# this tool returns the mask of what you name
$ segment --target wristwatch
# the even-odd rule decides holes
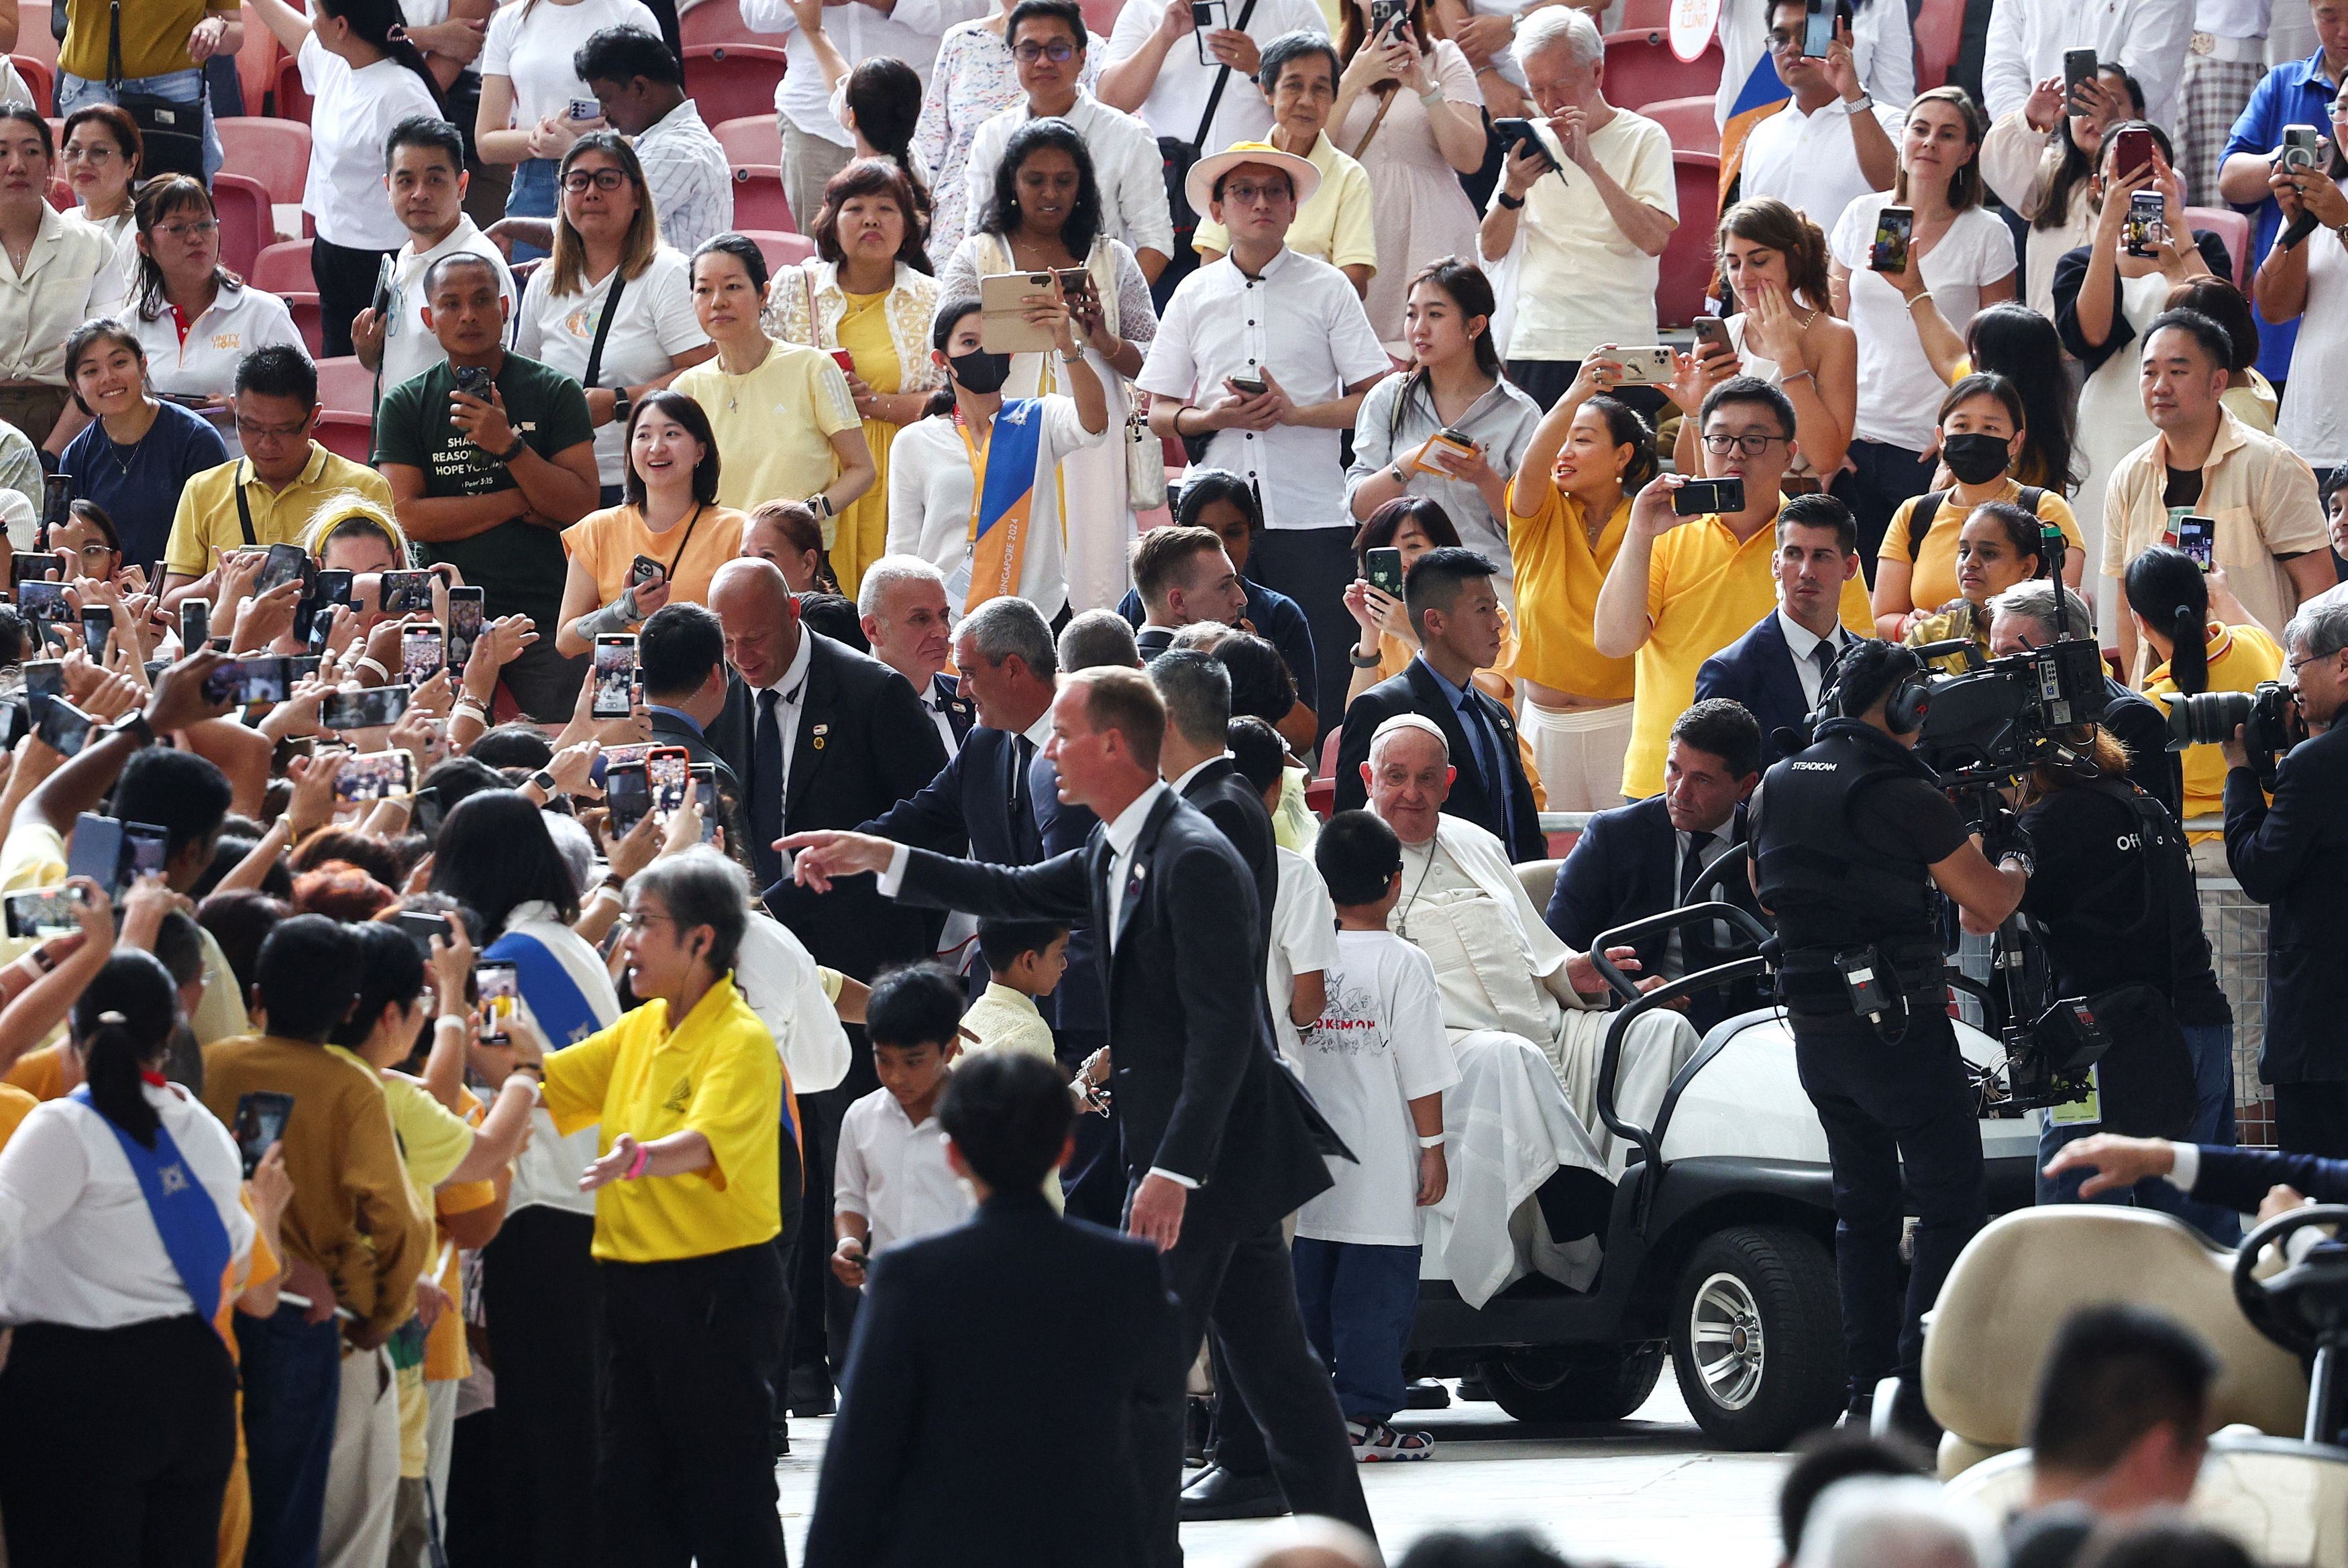
[[[529,781],[543,790],[551,800],[563,794],[553,775],[546,769],[540,769],[531,774]]]
[[[502,453],[494,455],[496,460],[501,465],[509,465],[518,458],[527,447],[527,440],[517,434],[514,443],[510,449]]]
[[[1523,208],[1526,200],[1522,197],[1512,197],[1504,187],[1496,195],[1495,199],[1499,207],[1512,210]]]
[[[1847,116],[1854,116],[1871,109],[1873,106],[1873,100],[1869,93],[1863,92],[1858,99],[1849,101],[1845,104]]]
[[[615,391],[612,417],[613,423],[624,425],[633,406],[630,393],[623,387]]]
[[[804,504],[819,518],[830,518],[836,515],[836,509],[827,492],[819,491],[807,497]]]
[[[153,744],[155,737],[150,724],[142,710],[133,709],[107,728],[109,736],[133,735],[140,748]]]

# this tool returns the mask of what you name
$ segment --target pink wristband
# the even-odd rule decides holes
[[[622,1179],[632,1181],[641,1177],[648,1165],[650,1156],[648,1145],[640,1143],[637,1147],[634,1157]]]

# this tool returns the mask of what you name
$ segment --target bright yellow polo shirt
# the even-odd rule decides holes
[[[777,341],[760,365],[744,376],[726,374],[714,357],[680,374],[671,389],[695,398],[707,417],[721,457],[717,497],[722,505],[746,511],[769,499],[801,500],[833,483],[840,468],[830,437],[862,426],[841,369],[826,351]]]
[[[1716,515],[1707,514],[1671,529],[1654,544],[1648,589],[1649,637],[1635,654],[1636,702],[1632,737],[1625,756],[1623,791],[1632,800],[1660,792],[1670,727],[1692,702],[1702,662],[1735,641],[1776,608],[1774,518],[1742,542]],[[1845,583],[1840,605],[1843,623],[1855,636],[1874,635],[1863,578],[1856,574]]]
[[[1936,610],[1960,596],[1956,569],[1956,551],[1961,531],[1971,510],[1950,497],[1943,501],[1913,563],[1910,589],[1910,603],[1919,610]],[[2056,489],[2043,489],[2035,516],[2060,528],[2073,553],[2085,551],[2084,539],[2072,508]],[[1911,561],[1909,542],[1911,518],[1921,497],[1910,497],[1897,507],[1879,550],[1879,560]],[[1993,500],[2018,502],[2022,486],[2010,477]]]
[[[2227,626],[2212,621],[2206,630],[2207,691],[2249,692],[2263,681],[2281,681],[2287,654],[2264,630],[2254,626]],[[2219,745],[2198,744],[2187,748],[2181,757],[2184,817],[2223,815],[2222,790],[2228,769]],[[2178,690],[2169,663],[2164,662],[2152,671],[2144,693],[2166,712]],[[2192,842],[2222,838],[2222,834],[2212,831],[2188,834]]]
[[[774,1039],[726,976],[719,979],[671,1033],[665,1002],[653,1000],[623,1016],[614,1025],[546,1058],[545,1105],[563,1136],[599,1123],[599,1151],[606,1153],[623,1131],[643,1143],[688,1130],[700,1132],[712,1148],[713,1165],[692,1174],[610,1183],[598,1190],[592,1255],[610,1261],[641,1263],[688,1258],[767,1243],[780,1232],[778,1159],[783,1077]]]
[[[198,577],[211,569],[211,549],[232,550],[246,544],[236,499],[236,486],[242,482],[257,544],[304,543],[311,523],[328,498],[355,491],[389,510],[394,503],[383,476],[327,450],[313,441],[311,457],[296,478],[276,492],[252,474],[248,459],[242,457],[191,477],[181,492],[164,554],[167,571]]]
[[[0,1147],[4,1147],[22,1122],[40,1102],[35,1096],[13,1085],[0,1083]]]
[[[1543,476],[1537,511],[1530,517],[1519,516],[1514,484],[1511,480],[1508,518],[1509,551],[1515,565],[1519,647],[1514,667],[1517,674],[1563,692],[1605,700],[1629,700],[1634,692],[1634,658],[1608,659],[1597,652],[1591,635],[1597,597],[1626,532],[1631,499],[1626,494],[1604,526],[1593,550],[1581,503],[1561,493]]]
[[[1372,218],[1372,192],[1366,171],[1359,162],[1335,147],[1324,131],[1306,157],[1322,176],[1313,196],[1303,204],[1285,239],[1286,248],[1337,266],[1364,265],[1375,272],[1378,256]],[[1231,245],[1227,229],[1209,216],[1201,215],[1194,239],[1194,248],[1227,253]]]
[[[60,1041],[26,1052],[12,1065],[0,1082],[28,1093],[37,1102],[61,1098],[67,1092],[63,1055],[67,1047]]]

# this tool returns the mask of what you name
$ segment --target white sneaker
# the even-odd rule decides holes
[[[1345,1424],[1357,1463],[1425,1460],[1431,1455],[1434,1444],[1430,1434],[1424,1431],[1400,1431],[1385,1423],[1366,1423],[1350,1420]]]

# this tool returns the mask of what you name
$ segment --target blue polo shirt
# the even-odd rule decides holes
[[[2277,66],[2267,72],[2234,124],[2220,159],[2245,152],[2266,156],[2281,144],[2284,128],[2293,124],[2312,125],[2329,138],[2331,107],[2339,87],[2323,76],[2323,56],[2321,48],[2307,59]],[[2252,304],[2261,344],[2257,368],[2271,381],[2281,382],[2288,377],[2299,322],[2271,323]],[[2280,205],[2271,194],[2253,208],[2236,207],[2250,215],[2252,226],[2251,273],[2269,251],[2282,224]]]

